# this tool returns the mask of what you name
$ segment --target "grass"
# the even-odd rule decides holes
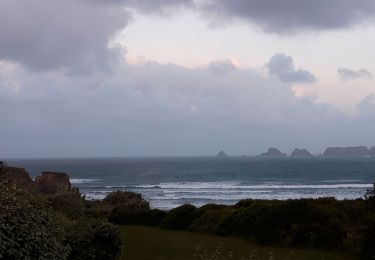
[[[135,226],[120,226],[122,238],[124,242],[122,259],[131,260],[204,260],[222,260],[226,259],[239,260],[247,260],[264,259],[271,260],[285,259],[318,260],[322,259],[333,260],[357,259],[355,256],[343,253],[317,250],[296,249],[273,247],[267,247],[256,245],[249,241],[236,238],[222,237],[186,232],[170,231],[154,228]]]

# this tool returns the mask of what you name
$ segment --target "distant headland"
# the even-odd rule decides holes
[[[306,149],[302,148],[296,148],[292,151],[290,155],[287,154],[281,151],[277,148],[271,147],[265,152],[256,156],[259,157],[276,158],[291,157],[298,157],[302,158],[313,157],[321,157],[352,158],[366,158],[375,157],[375,146],[369,148],[365,146],[353,146],[351,147],[327,147],[324,152],[318,155],[314,155]],[[221,158],[229,156],[223,151],[221,151],[215,156]]]

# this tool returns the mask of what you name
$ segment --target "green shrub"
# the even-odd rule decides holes
[[[8,184],[0,183],[0,259],[66,259],[70,249],[64,243],[64,233],[62,228],[57,224],[55,213],[47,205],[41,197],[31,194],[26,191],[13,187],[9,187]]]
[[[206,210],[202,215],[195,219],[191,226],[190,225],[190,230],[198,232],[211,234],[222,235],[224,236],[233,234],[234,227],[234,217],[236,210],[229,208],[227,209]]]
[[[120,205],[136,210],[146,210],[150,209],[149,204],[149,203],[142,198],[141,194],[133,193],[135,192],[121,191],[117,191],[107,194],[106,196],[101,203],[115,207],[114,206]]]
[[[80,218],[84,216],[86,206],[85,204],[85,200],[79,192],[73,191],[68,191],[66,192],[58,193],[50,195],[45,196],[50,203],[51,207],[57,211],[63,214],[69,219],[74,220]]]
[[[114,207],[109,217],[109,221],[116,224],[126,224],[137,225],[156,226],[160,225],[161,221],[165,217],[167,213],[164,211],[156,209],[148,210],[141,210],[135,211],[125,206],[121,205]]]
[[[328,223],[320,224],[315,223],[299,224],[293,225],[291,229],[291,239],[290,243],[293,245],[299,245],[311,247],[330,249],[338,249],[343,247],[344,240],[346,236],[346,232],[345,229],[341,223],[331,222],[326,222]]]
[[[195,206],[189,205],[185,205],[178,207],[169,211],[161,223],[161,227],[163,228],[175,230],[186,230],[193,222],[197,216],[196,212],[197,210]]]
[[[91,218],[100,218],[105,219],[109,218],[110,215],[113,208],[113,206],[106,204],[101,201],[97,200],[89,201],[86,200],[85,202],[86,206],[85,211],[85,216]]]
[[[102,259],[109,260],[118,258],[121,252],[121,236],[118,228],[104,220],[96,219],[81,219],[68,230],[67,240],[71,248],[71,252],[68,258],[73,260],[97,259]]]

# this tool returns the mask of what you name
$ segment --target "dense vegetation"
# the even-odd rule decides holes
[[[88,259],[116,259],[120,256],[121,250],[121,239],[118,227],[110,223],[106,219],[100,218],[92,218],[86,215],[86,202],[76,189],[62,193],[46,195],[37,194],[21,189],[4,182],[0,182],[0,259]]]
[[[191,205],[183,205],[164,214],[151,214],[152,210],[143,210],[141,214],[123,210],[114,209],[111,214],[110,220],[118,224],[134,224],[156,226],[172,230],[183,230],[216,235],[242,237],[255,240],[258,244],[312,248],[318,248],[332,250],[344,250],[358,253],[365,259],[373,259],[375,255],[375,191],[371,190],[366,194],[365,199],[339,201],[333,198],[289,200],[285,201],[271,200],[243,200],[233,206],[213,205],[208,205],[198,208]]]
[[[149,203],[142,198],[140,194],[118,191],[110,193],[103,201],[89,201],[76,189],[50,194],[31,193],[6,183],[0,183],[0,258],[13,259],[113,259],[120,257],[122,245],[119,229],[113,224],[142,225],[157,227],[164,229],[189,231],[214,235],[241,237],[252,240],[262,245],[285,246],[334,250],[341,250],[358,253],[364,259],[375,259],[375,189],[369,190],[363,199],[339,201],[333,198],[288,200],[284,201],[272,200],[243,200],[233,206],[215,205],[208,205],[198,208],[191,205],[183,205],[167,212],[150,208]]]

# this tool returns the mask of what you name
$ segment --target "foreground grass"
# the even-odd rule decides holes
[[[288,259],[314,260],[321,259],[334,260],[357,259],[355,256],[342,253],[316,250],[292,249],[288,248],[268,247],[259,246],[242,239],[215,236],[186,232],[170,231],[154,228],[135,226],[120,226],[122,237],[124,243],[122,259],[131,260],[201,260],[205,259],[220,260],[228,259],[237,260],[246,260],[265,259],[269,260]]]

